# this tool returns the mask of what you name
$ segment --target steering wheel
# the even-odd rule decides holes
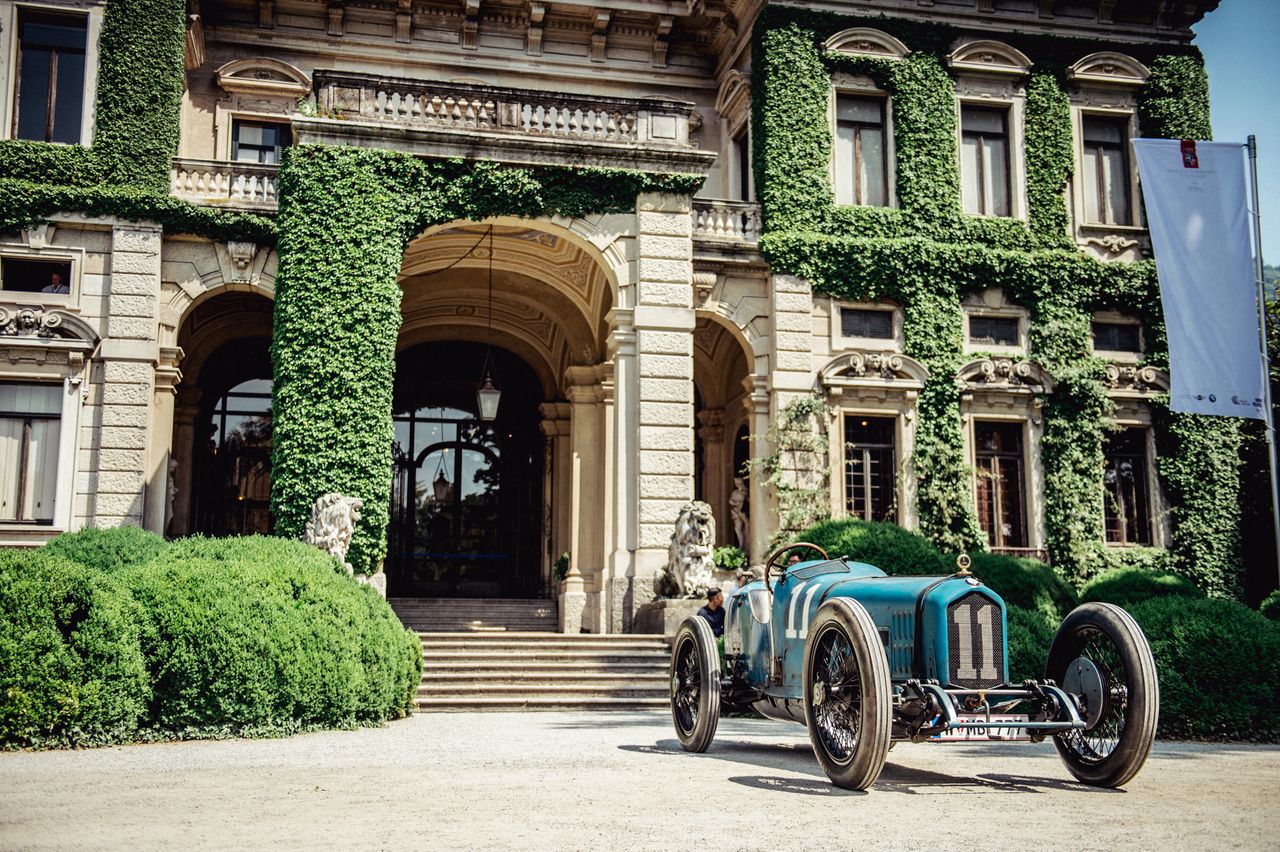
[[[773,591],[770,581],[770,574],[778,558],[791,550],[799,548],[807,548],[815,551],[821,555],[824,560],[830,558],[824,549],[814,544],[806,542],[795,542],[779,549],[769,556],[765,563],[764,570],[764,584],[772,597]]]

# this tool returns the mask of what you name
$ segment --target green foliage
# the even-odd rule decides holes
[[[950,562],[924,537],[893,524],[849,519],[821,521],[799,535],[797,539],[815,544],[827,551],[831,558],[847,557],[851,560],[868,563],[891,575],[945,575],[955,572],[954,560]]]
[[[1112,411],[1102,364],[1090,352],[1090,320],[1094,310],[1113,309],[1139,316],[1148,332],[1148,361],[1162,367],[1167,362],[1154,263],[1103,264],[1077,250],[1068,237],[1065,192],[1074,164],[1069,100],[1063,84],[1068,65],[1098,48],[1082,40],[1020,34],[1002,36],[1037,62],[1027,83],[1025,109],[1028,222],[961,215],[953,82],[943,60],[962,31],[939,24],[768,7],[757,23],[753,44],[753,116],[756,180],[767,227],[759,245],[773,272],[805,277],[818,294],[846,300],[893,300],[904,307],[904,352],[930,371],[917,403],[915,468],[920,529],[945,551],[972,550],[985,546],[972,503],[971,472],[965,461],[955,372],[964,364],[962,298],[995,286],[1031,311],[1031,354],[1055,380],[1043,410],[1041,457],[1045,470],[1045,513],[1051,562],[1064,577],[1080,584],[1113,564],[1103,540],[1103,449]],[[1239,527],[1238,424],[1167,413],[1167,401],[1152,402],[1163,483],[1173,509],[1173,549],[1181,569],[1212,594],[1238,593]],[[898,208],[843,208],[832,203],[828,101],[833,71],[868,76],[892,96]],[[1145,134],[1208,138],[1208,103],[1202,59],[1192,48],[1132,45],[1125,48],[1154,72],[1139,102]],[[819,51],[818,44],[840,29],[869,25],[898,37],[913,51],[903,60],[867,59]]]
[[[571,562],[571,552],[565,551],[558,557],[553,564],[553,575],[556,580],[564,580],[567,576]]]
[[[53,554],[34,550],[0,549],[0,745],[7,747],[44,747],[93,745],[134,739],[151,697],[150,684],[140,646],[137,607],[117,579]]]
[[[69,187],[85,187],[97,185],[102,179],[102,169],[92,150],[78,145],[59,145],[23,140],[2,140],[0,144],[0,178],[15,179],[36,184],[48,184]]]
[[[1056,625],[1078,602],[1075,590],[1048,566],[1038,560],[995,555],[987,553],[976,553],[971,556],[973,573],[987,585],[999,594],[1008,606],[1014,606],[1037,613]]]
[[[1085,584],[1081,591],[1081,601],[1086,602],[1095,601],[1111,603],[1127,609],[1138,603],[1157,597],[1174,596],[1193,598],[1204,598],[1204,593],[1185,577],[1171,572],[1146,570],[1136,567],[1114,569],[1102,574]]]
[[[771,425],[766,437],[771,454],[749,460],[750,469],[763,475],[765,484],[773,490],[777,501],[778,526],[773,538],[774,545],[794,539],[797,532],[829,515],[827,448],[827,440],[822,420],[825,416],[825,406],[820,396],[812,395],[796,398],[783,406],[778,420]]]
[[[102,165],[104,180],[111,185],[129,184],[161,194],[168,194],[170,163],[178,148],[181,102],[185,84],[183,51],[186,27],[186,3],[181,0],[108,0],[98,46],[101,59],[98,70],[94,142],[94,153]]]
[[[1280,590],[1276,590],[1269,594],[1262,602],[1259,608],[1260,614],[1269,619],[1275,621],[1280,620]]]
[[[162,555],[168,546],[164,539],[153,533],[131,525],[108,529],[87,528],[73,533],[65,533],[56,537],[42,548],[42,553],[61,557],[91,569],[111,573],[125,567],[146,563]]]
[[[1056,621],[1051,622],[1041,609],[1029,609],[1009,603],[1006,608],[1007,643],[1009,682],[1018,683],[1031,679],[1038,680],[1044,678],[1048,652],[1054,638]]]
[[[1167,737],[1215,739],[1274,740],[1280,735],[1274,709],[1280,698],[1280,627],[1242,604],[1227,600],[1162,596],[1135,605],[1130,612],[1141,626],[1151,645],[1160,678],[1160,734]]]
[[[279,178],[279,255],[272,348],[273,374],[272,511],[280,534],[300,537],[315,499],[330,491],[364,500],[348,559],[360,572],[373,573],[385,554],[391,479],[392,389],[396,340],[401,326],[399,273],[407,241],[428,227],[457,219],[482,220],[494,216],[573,216],[634,210],[639,192],[695,192],[702,178],[688,175],[657,175],[609,169],[509,168],[488,162],[426,161],[406,154],[346,147],[302,146],[287,149]]]
[[[747,566],[747,555],[738,547],[730,545],[715,548],[712,555],[714,565],[720,570],[737,570]]]

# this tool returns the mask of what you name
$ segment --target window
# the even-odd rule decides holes
[[[80,143],[84,92],[87,16],[55,14],[19,9],[18,25],[16,105],[14,119],[14,136],[20,139],[73,144]]]
[[[59,445],[62,385],[58,384],[0,384],[0,521],[48,524],[53,523]]]
[[[1128,352],[1138,353],[1142,351],[1139,325],[1131,323],[1094,322],[1092,326],[1093,340],[1093,349],[1099,351]]]
[[[1151,545],[1151,524],[1147,466],[1147,433],[1145,429],[1129,428],[1109,438],[1104,447],[1104,503],[1106,542],[1116,544]]]
[[[1084,213],[1086,222],[1119,225],[1131,225],[1129,168],[1127,154],[1127,121],[1123,119],[1084,116],[1082,120],[1083,154],[1082,170]]]
[[[0,259],[0,290],[33,293],[66,294],[70,292],[72,263],[68,260],[56,261],[21,258],[5,257]]]
[[[893,339],[893,312],[887,310],[840,308],[841,336],[857,338]]]
[[[289,124],[271,124],[234,120],[233,125],[232,161],[268,164],[276,164],[280,162],[283,147],[291,143],[291,130]]]
[[[988,345],[1019,346],[1019,319],[1014,317],[971,315],[968,317],[969,327],[969,342],[975,344]]]
[[[987,536],[989,545],[994,548],[1026,548],[1026,507],[1024,490],[1022,425],[1018,423],[992,423],[976,422],[975,427],[975,455],[977,479],[977,496],[979,523]]]
[[[862,417],[857,415],[846,415],[844,419],[845,433],[845,502],[848,515],[870,521],[896,520],[895,482],[896,472],[895,447],[895,420],[891,418]]]
[[[961,157],[964,213],[989,216],[1009,216],[1011,208],[1011,193],[1008,120],[1008,110],[964,105],[961,110]]]
[[[741,201],[751,201],[750,189],[751,185],[750,174],[750,151],[748,130],[744,129],[732,139],[732,146],[736,184],[733,197]]]
[[[836,200],[838,204],[853,204],[871,206],[888,206],[888,186],[885,118],[885,102],[883,98],[846,96],[837,96],[836,109]]]
[[[194,530],[212,535],[270,534],[272,527],[269,505],[271,473],[271,379],[250,379],[238,384],[216,399],[205,426],[206,432],[196,451],[195,513]]]

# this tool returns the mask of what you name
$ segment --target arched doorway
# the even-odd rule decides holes
[[[436,341],[410,347],[398,354],[394,404],[394,476],[386,569],[390,594],[399,596],[534,597],[547,593],[541,570],[542,487],[544,442],[539,429],[542,388],[533,370],[516,355],[495,346],[492,358],[503,390],[496,420],[480,421],[475,397],[485,353],[484,344],[461,341]]]
[[[695,496],[711,505],[717,524],[717,545],[736,545],[749,552],[750,544],[745,521],[749,512],[747,459],[750,455],[750,397],[748,380],[751,362],[743,345],[719,320],[700,315],[697,319],[694,334],[694,372],[697,439],[695,457]],[[743,521],[735,525],[735,513],[740,513]]]
[[[272,376],[270,353],[272,302],[261,296],[243,293],[222,293],[199,303],[185,318],[177,339],[185,355],[181,364],[183,378],[177,389],[173,442],[174,474],[173,509],[166,531],[173,536],[195,533],[218,536],[269,533],[274,529],[270,512],[270,483]]]

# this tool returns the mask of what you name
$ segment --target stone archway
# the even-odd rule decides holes
[[[739,542],[734,521],[734,506],[749,517],[750,503],[747,494],[749,479],[734,461],[745,456],[740,446],[745,428],[748,458],[752,418],[752,357],[740,339],[740,332],[718,317],[699,314],[694,331],[694,382],[698,392],[698,404],[695,411],[698,448],[697,458],[701,467],[695,480],[698,486],[694,496],[710,504],[717,523],[717,545],[735,545],[750,553],[750,532]],[[735,498],[734,493],[740,484],[742,493]]]

